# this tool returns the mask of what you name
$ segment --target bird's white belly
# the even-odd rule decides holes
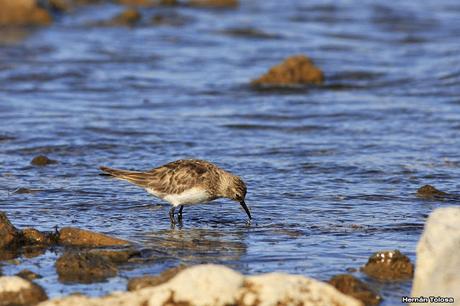
[[[190,189],[186,190],[181,193],[177,194],[171,194],[161,197],[166,201],[175,206],[182,205],[189,205],[207,202],[211,199],[205,189],[195,187]],[[146,190],[150,193],[158,197],[158,194],[153,190]]]

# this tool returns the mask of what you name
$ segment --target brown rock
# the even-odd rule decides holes
[[[188,0],[188,5],[196,7],[217,8],[233,8],[239,6],[239,1],[237,0]]]
[[[32,165],[37,166],[44,166],[52,164],[56,164],[57,162],[57,161],[49,159],[48,157],[43,155],[39,155],[39,156],[34,157],[31,162]]]
[[[0,249],[2,249],[13,244],[18,236],[18,232],[17,230],[11,223],[4,212],[0,212]]]
[[[17,273],[16,276],[18,276],[29,281],[31,281],[35,279],[41,278],[42,276],[31,271],[27,269],[24,269]]]
[[[13,194],[30,194],[35,193],[41,191],[36,189],[31,189],[20,187],[22,188],[19,188],[13,191]]]
[[[2,285],[0,291],[0,306],[30,306],[35,305],[39,303],[48,299],[46,294],[42,288],[36,284],[16,276],[12,276],[8,277],[0,277],[0,282]]]
[[[176,12],[170,12],[168,13],[159,13],[152,16],[151,21],[153,25],[164,26],[182,26],[192,21],[192,18],[179,14]]]
[[[148,7],[149,6],[153,6],[157,5],[158,1],[152,0],[119,0],[119,3],[124,5],[135,6],[144,6]]]
[[[333,276],[329,281],[329,283],[341,292],[362,301],[366,306],[371,306],[378,305],[382,301],[382,297],[377,294],[370,289],[365,283],[355,277],[351,275],[345,274]]]
[[[44,9],[40,8],[37,4],[35,0],[0,0],[0,26],[14,26],[37,25],[47,25],[52,22],[52,18],[50,14]]]
[[[182,265],[163,271],[161,274],[153,276],[149,275],[140,277],[133,278],[128,281],[128,285],[127,287],[128,291],[133,291],[141,289],[147,287],[152,287],[157,286],[166,282],[173,278],[173,277],[186,268],[186,265]]]
[[[88,252],[79,252],[77,253],[64,253],[56,262],[55,266],[61,282],[66,282],[89,283],[104,281],[107,278],[116,276],[118,272],[116,265],[110,261],[107,257],[96,254],[92,254]]]
[[[446,197],[449,195],[446,193],[441,191],[430,185],[425,185],[423,186],[417,190],[416,196],[425,199],[441,199]]]
[[[251,81],[252,85],[268,85],[274,86],[304,84],[321,84],[324,80],[323,72],[313,64],[313,63],[308,57],[301,55],[296,55],[288,58],[281,63],[273,67],[265,74],[258,79]]]
[[[129,8],[125,10],[122,13],[117,16],[113,18],[109,24],[114,25],[121,25],[132,26],[142,19],[142,17],[139,11],[135,9]]]
[[[116,246],[126,246],[130,244],[128,241],[108,236],[100,233],[69,227],[65,227],[60,230],[59,235],[58,242],[63,245],[71,246],[88,247],[93,247]]]
[[[275,39],[280,38],[280,36],[275,34],[267,33],[254,28],[246,27],[241,27],[239,28],[232,28],[222,31],[223,34],[239,37],[255,39]]]
[[[374,253],[369,259],[365,266],[362,269],[363,272],[369,276],[378,280],[385,281],[390,281],[407,280],[413,277],[414,268],[409,258],[398,250],[392,251],[382,251]]]
[[[126,262],[133,257],[138,256],[140,256],[140,252],[136,250],[132,249],[109,250],[105,249],[96,249],[94,250],[90,250],[89,252],[90,254],[94,254],[105,257],[115,264],[121,264]]]
[[[22,236],[24,243],[24,244],[31,245],[48,245],[52,244],[52,240],[50,236],[50,235],[45,234],[33,228],[27,228],[23,230],[22,231]]]

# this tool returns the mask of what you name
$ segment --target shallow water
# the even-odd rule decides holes
[[[142,14],[175,13],[185,18],[185,26],[96,27],[87,25],[116,14],[122,8],[115,5],[89,6],[59,18],[53,26],[35,31],[25,41],[0,47],[0,207],[17,227],[33,226],[41,230],[52,230],[54,226],[77,226],[129,239],[151,254],[153,261],[124,268],[118,277],[97,285],[65,285],[58,283],[53,264],[60,251],[55,249],[32,259],[20,258],[20,265],[5,264],[2,271],[8,275],[27,267],[45,276],[38,281],[52,297],[77,291],[95,295],[125,288],[127,277],[156,273],[179,263],[224,263],[248,275],[276,270],[306,275],[324,280],[351,267],[359,269],[373,252],[384,249],[399,249],[415,261],[415,248],[428,214],[438,206],[457,205],[458,201],[424,201],[415,197],[416,189],[427,183],[452,194],[459,190],[460,76],[459,4],[452,0],[399,1],[395,3],[368,1],[251,1],[244,1],[238,10],[202,10],[187,8],[143,9]],[[225,200],[184,209],[184,227],[171,231],[167,214],[168,206],[134,186],[98,175],[98,165],[145,170],[179,158],[207,159],[243,177],[249,188],[247,200],[255,220],[249,227],[238,204]],[[324,86],[284,90],[252,90],[247,83],[287,56],[302,53],[309,55],[324,71],[327,80]],[[411,283],[385,284],[373,283],[385,299],[383,306],[399,304],[401,295],[409,294]],[[60,162],[43,168],[30,166],[30,160],[41,153]],[[268,35],[245,36],[234,29],[251,28]],[[11,194],[18,187],[41,190],[32,194]]]

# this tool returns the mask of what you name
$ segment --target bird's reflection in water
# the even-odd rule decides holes
[[[242,256],[246,254],[247,250],[247,245],[243,242],[245,237],[245,232],[237,231],[231,233],[210,229],[182,229],[180,230],[164,230],[148,233],[144,237],[143,245],[147,248],[150,248],[170,258],[173,258],[187,264],[214,263],[225,263],[229,264],[234,261],[240,261]]]

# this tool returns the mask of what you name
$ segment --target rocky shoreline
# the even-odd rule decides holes
[[[45,291],[33,281],[38,275],[30,271],[23,271],[16,276],[0,276],[0,305],[41,305],[45,306],[58,305],[160,305],[295,305],[299,304],[312,305],[377,305],[384,299],[370,285],[350,274],[335,275],[327,283],[303,276],[280,273],[270,273],[253,276],[245,276],[225,266],[207,264],[187,267],[181,266],[167,270],[158,275],[136,277],[129,280],[126,292],[115,292],[104,297],[70,296],[48,300]],[[116,275],[123,265],[133,259],[142,260],[143,255],[128,241],[98,233],[80,229],[67,227],[51,232],[44,233],[32,228],[20,230],[15,228],[4,213],[0,213],[0,248],[3,260],[12,259],[37,249],[41,251],[55,245],[63,247],[61,256],[56,260],[55,267],[60,281],[64,283],[89,283],[100,282]],[[412,295],[417,296],[432,296],[436,295],[460,301],[458,294],[460,279],[455,272],[459,259],[452,250],[459,241],[460,208],[454,207],[436,209],[429,217],[417,249],[417,264]],[[376,252],[360,270],[367,276],[380,282],[390,282],[411,281],[414,274],[414,267],[407,256],[397,250]]]

